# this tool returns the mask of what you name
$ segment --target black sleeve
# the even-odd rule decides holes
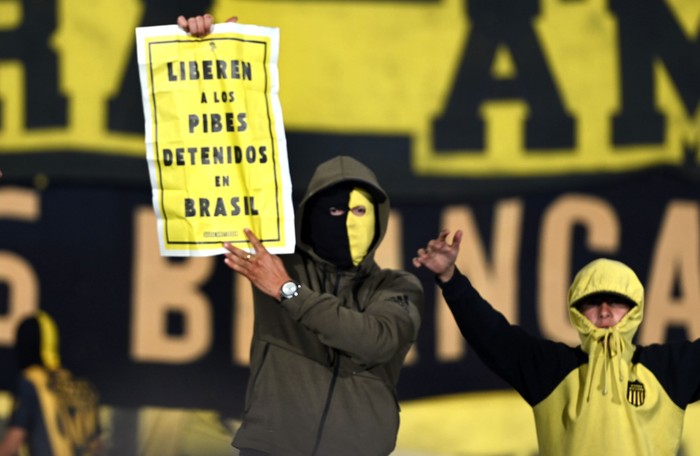
[[[700,339],[693,341],[681,341],[662,344],[655,344],[638,349],[635,355],[642,364],[652,371],[669,396],[681,409],[685,409],[688,404],[700,400]]]
[[[587,361],[587,356],[578,348],[573,348],[563,344],[535,337],[517,325],[511,325],[504,316],[483,299],[465,276],[458,271],[449,282],[440,284],[445,299],[463,336],[487,366],[519,392],[530,405],[534,406],[549,395],[552,391],[571,371]]]

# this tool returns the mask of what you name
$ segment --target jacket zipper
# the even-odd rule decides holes
[[[336,361],[333,368],[333,375],[329,387],[323,411],[319,425],[313,450],[310,456],[316,456],[317,452],[319,448],[325,425],[326,419],[327,419],[332,399],[336,381],[338,376],[340,361],[340,357],[338,351],[334,350],[335,357]]]
[[[340,363],[340,354],[337,349],[333,349],[333,355],[334,363],[332,377],[329,386],[324,407],[311,456],[316,456],[319,448],[324,429],[334,392],[335,384],[338,376]],[[333,289],[333,295],[337,297],[338,295],[339,286],[341,275],[339,271],[336,271],[336,278]]]

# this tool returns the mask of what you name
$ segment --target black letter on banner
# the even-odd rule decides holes
[[[20,2],[23,21],[16,30],[0,32],[0,60],[20,60],[24,67],[26,86],[25,112],[27,129],[51,126],[65,127],[66,123],[66,99],[59,94],[57,57],[50,45],[50,40],[56,29],[56,0],[46,0],[39,2]],[[3,122],[0,117],[0,127]]]
[[[135,95],[140,93],[140,86],[138,68],[135,51],[136,47],[132,45],[132,50],[120,89],[116,97],[110,100],[109,113],[109,127],[111,131],[118,131],[138,133],[143,133],[144,129],[143,107],[141,97]],[[173,17],[177,17],[182,14],[186,17],[191,17],[211,9],[212,0],[203,0],[199,2],[193,2],[189,0],[173,0],[169,1],[155,0],[146,0],[141,2],[144,6],[144,12],[140,26],[150,26],[174,23]]]
[[[164,148],[162,153],[163,159],[163,165],[168,166],[172,165],[173,161],[173,155],[172,150],[168,149],[169,148]]]
[[[656,60],[662,60],[670,76],[689,115],[693,115],[700,100],[700,44],[697,38],[692,42],[686,37],[676,21],[666,2],[659,0],[649,0],[642,2],[631,0],[612,0],[608,3],[617,16],[620,39],[622,108],[620,113],[614,119],[614,144],[619,145],[660,143],[664,141],[665,133],[665,119],[655,107],[654,72],[653,65]]]
[[[539,0],[469,0],[467,4],[472,29],[446,110],[434,123],[434,146],[436,151],[473,150],[481,150],[484,146],[484,126],[479,114],[480,105],[488,100],[523,99],[528,103],[530,113],[526,127],[526,149],[571,148],[574,143],[574,124],[572,118],[564,111],[561,100],[532,25],[539,10]],[[490,73],[495,54],[500,44],[508,48],[517,67],[517,77],[510,79],[496,79]]]
[[[185,198],[185,216],[187,217],[191,217],[196,215],[195,202],[195,200],[191,198]]]

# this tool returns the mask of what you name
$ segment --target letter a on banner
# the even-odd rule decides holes
[[[212,33],[204,38],[192,37],[175,25],[136,28],[137,51],[144,113],[146,152],[161,252],[162,256],[206,256],[224,253],[223,243],[227,242],[250,251],[243,229],[249,227],[272,253],[292,253],[295,246],[294,219],[291,182],[279,91],[278,57],[279,51],[279,29],[234,23],[215,24]]]

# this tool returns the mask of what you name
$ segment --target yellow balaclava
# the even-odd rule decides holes
[[[349,201],[348,205],[349,209],[346,222],[348,233],[350,252],[353,264],[356,266],[364,259],[371,246],[375,236],[375,215],[374,206],[371,195],[363,189],[359,188],[354,188],[350,193]],[[353,209],[363,205],[366,209],[364,214],[359,216],[354,213]]]

